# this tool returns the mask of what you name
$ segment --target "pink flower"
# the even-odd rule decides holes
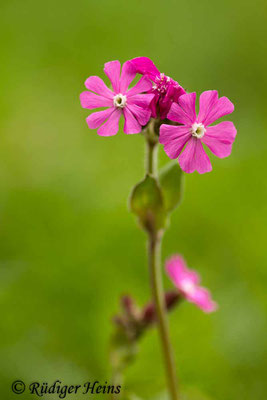
[[[88,126],[92,129],[99,128],[97,133],[102,136],[111,136],[117,134],[119,127],[119,121],[122,113],[125,119],[124,130],[125,134],[132,134],[141,132],[142,126],[146,125],[151,115],[149,105],[154,96],[153,94],[141,94],[150,90],[153,86],[147,77],[142,77],[135,86],[129,89],[128,88],[136,75],[136,71],[130,61],[123,63],[121,74],[120,71],[121,66],[119,61],[112,61],[105,64],[104,71],[107,76],[110,80],[113,88],[109,89],[105,84],[102,79],[97,76],[91,76],[85,82],[86,88],[92,92],[86,91],[80,94],[80,98],[81,104],[83,108],[93,109],[103,107],[107,107],[107,109],[93,113],[86,119]]]
[[[234,124],[228,121],[222,122],[213,126],[209,126],[217,119],[234,111],[234,106],[227,97],[218,98],[218,92],[214,90],[203,92],[200,96],[199,113],[196,115],[195,107],[196,93],[190,93],[179,96],[178,103],[173,103],[167,118],[180,124],[180,126],[166,125],[161,125],[159,142],[164,145],[164,149],[167,155],[173,159],[178,158],[181,169],[188,173],[191,173],[196,170],[201,174],[213,170],[209,159],[202,146],[203,142],[217,157],[223,158],[230,155],[236,134],[236,130]],[[186,149],[182,152],[182,150],[187,143]]]
[[[207,313],[212,312],[216,310],[218,306],[212,299],[210,294],[208,290],[200,286],[200,279],[198,274],[194,271],[188,269],[183,258],[178,255],[173,255],[166,263],[166,271],[176,287],[178,288],[181,293],[188,301],[196,304],[202,310]]]
[[[159,71],[154,64],[149,58],[145,57],[139,57],[131,60],[131,61],[135,67],[137,72],[150,78],[154,83],[151,92],[155,95],[151,103],[152,117],[155,118],[159,115],[160,119],[165,119],[170,109],[172,103],[177,101],[181,95],[186,93],[184,89],[175,81],[169,77]]]

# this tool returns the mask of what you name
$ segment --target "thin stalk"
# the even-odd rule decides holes
[[[156,155],[157,151],[157,143],[150,142],[149,140],[146,140],[147,145],[146,156],[146,172],[152,175],[156,172],[156,163],[157,159]]]
[[[161,240],[162,234],[158,232],[149,232],[148,247],[148,260],[150,275],[152,294],[157,316],[157,324],[159,332],[166,371],[166,376],[171,400],[179,400],[177,379],[175,369],[173,353],[170,341],[169,329],[167,317],[167,311],[165,305],[164,289],[163,287],[160,258]],[[149,143],[147,145],[147,173],[155,175],[156,173],[156,165],[155,154],[157,145]]]

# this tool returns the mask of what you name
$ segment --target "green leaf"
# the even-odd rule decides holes
[[[159,175],[159,179],[160,185],[164,200],[164,206],[166,211],[169,212],[176,208],[181,201],[183,192],[183,173],[178,164],[176,160],[169,163],[163,168],[160,171]]]
[[[163,228],[165,224],[166,214],[164,207],[163,198],[161,191],[156,179],[154,177],[147,175],[144,180],[143,180],[134,187],[130,197],[130,209],[138,216],[141,226],[145,229],[149,231],[154,231]]]

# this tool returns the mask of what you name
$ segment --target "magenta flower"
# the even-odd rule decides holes
[[[178,97],[186,93],[184,89],[175,81],[169,77],[159,71],[154,64],[149,58],[145,57],[139,57],[131,60],[136,69],[136,72],[146,76],[154,82],[153,86],[150,92],[155,95],[150,105],[152,113],[152,117],[155,118],[158,116],[162,119],[166,118],[169,111],[172,103],[178,101]]]
[[[194,271],[188,269],[184,260],[181,256],[177,255],[173,255],[166,263],[166,270],[169,276],[182,295],[190,302],[195,304],[206,313],[212,312],[216,310],[218,306],[212,299],[209,291],[206,289],[200,286],[200,278],[198,274]]]
[[[179,96],[178,103],[173,103],[167,118],[182,125],[176,126],[163,124],[160,129],[160,133],[159,142],[164,145],[164,149],[167,155],[172,159],[178,158],[181,169],[188,173],[191,173],[196,170],[201,174],[213,170],[209,158],[203,148],[203,143],[218,157],[223,158],[230,155],[236,134],[236,129],[233,123],[228,121],[222,122],[211,127],[210,124],[225,115],[232,113],[234,110],[234,106],[227,97],[218,98],[218,92],[214,90],[203,92],[200,96],[199,113],[197,117],[195,107],[196,93],[190,93]],[[186,148],[182,151],[186,144]]]
[[[144,92],[150,91],[152,87],[150,80],[146,77],[142,77],[135,86],[129,89],[128,88],[136,75],[136,71],[130,61],[123,63],[121,74],[120,73],[121,66],[119,61],[112,61],[105,64],[104,71],[107,76],[110,80],[113,88],[109,89],[105,84],[102,79],[97,76],[91,76],[85,82],[86,88],[92,92],[86,91],[80,94],[80,98],[81,104],[83,108],[93,109],[103,107],[108,107],[107,109],[93,113],[86,119],[88,126],[92,129],[99,128],[97,133],[102,136],[111,136],[117,134],[119,127],[119,121],[122,114],[125,120],[124,131],[127,134],[133,134],[141,132],[143,126],[147,124],[151,115],[149,105],[154,96],[153,94],[144,94]]]

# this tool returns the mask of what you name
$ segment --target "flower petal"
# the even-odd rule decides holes
[[[105,73],[110,80],[112,84],[113,89],[115,93],[119,93],[120,87],[120,70],[121,66],[120,62],[116,60],[117,61],[111,61],[107,63],[105,63],[104,70]]]
[[[158,92],[156,92],[153,99],[152,100],[150,104],[151,112],[152,110],[152,116],[153,118],[157,118],[157,110],[159,107],[159,102],[160,96]]]
[[[99,127],[114,111],[114,108],[109,108],[105,110],[93,113],[86,119],[88,125],[90,129],[95,129]]]
[[[207,126],[223,116],[232,113],[234,110],[234,106],[228,98],[224,97],[218,98],[218,92],[214,90],[210,90],[212,91],[207,91],[203,92],[200,96],[199,109],[198,122],[200,122]]]
[[[133,65],[130,61],[128,61],[123,64],[122,69],[120,81],[120,92],[123,94],[125,94],[129,86],[135,77],[136,75],[136,71]]]
[[[164,150],[168,156],[172,159],[176,159],[179,155],[187,142],[190,138],[191,134],[186,126],[175,126],[162,124],[160,128],[159,142],[164,145]]]
[[[198,122],[200,122],[204,124],[204,122],[206,118],[216,103],[218,99],[218,92],[215,90],[208,90],[210,91],[205,91],[200,95],[199,102],[199,107]]]
[[[185,149],[178,159],[181,169],[187,173],[191,173],[197,170],[201,174],[212,171],[212,167],[209,158],[205,152],[203,148],[202,144],[200,140],[195,138],[191,138],[188,143]]]
[[[183,87],[179,85],[178,88],[176,85],[174,88],[173,101],[178,102],[179,97],[185,94],[186,94],[186,92],[183,88]]]
[[[129,109],[136,118],[140,125],[141,124],[143,126],[147,124],[150,118],[151,114],[151,110],[140,107],[138,105],[134,104],[128,104],[127,108]]]
[[[135,67],[137,73],[144,75],[148,75],[153,81],[155,78],[155,77],[160,75],[160,72],[156,67],[153,62],[149,58],[145,57],[139,57],[131,60],[131,61]]]
[[[173,98],[174,88],[170,86],[169,87],[165,95],[161,96],[159,96],[158,102],[156,105],[157,108],[158,106],[158,111],[161,119],[163,119],[167,118],[167,116],[170,110],[171,106],[173,102]]]
[[[145,76],[143,76],[137,83],[135,86],[130,89],[127,93],[127,97],[139,94],[145,92],[146,92],[152,89],[152,82]]]
[[[113,104],[112,100],[102,96],[97,95],[93,93],[86,91],[85,91],[80,94],[80,101],[83,108],[94,109],[94,108],[107,107],[111,107]]]
[[[190,294],[189,294],[185,297],[191,302],[192,302],[205,312],[208,313],[215,311],[218,307],[216,303],[212,300],[210,292],[206,289],[201,287],[196,287],[196,290]]]
[[[195,122],[196,118],[195,109],[193,109],[193,105],[195,104],[196,93],[188,93],[179,97],[178,101],[178,105],[177,103],[172,103],[170,110],[167,116],[170,120],[177,122],[184,125],[190,126]]]
[[[126,107],[123,109],[124,117],[125,117],[124,132],[127,134],[131,134],[140,133],[142,128],[141,126],[130,110],[129,111],[128,107]]]
[[[196,120],[196,113],[195,109],[196,93],[194,92],[190,93],[188,93],[180,96],[178,100],[178,103],[180,106],[188,116],[189,117],[191,122],[194,123]]]
[[[113,113],[111,115],[105,123],[98,129],[97,133],[101,136],[111,136],[116,135],[119,129],[119,120],[122,113],[120,109],[114,109]]]
[[[170,278],[173,282],[175,286],[179,289],[182,295],[189,301],[197,305],[201,309],[206,312],[211,312],[217,310],[217,305],[212,299],[209,291],[206,289],[199,286],[200,278],[197,272],[193,270],[188,269],[184,260],[181,256],[175,255],[166,261],[165,267],[168,274]]]
[[[206,132],[201,141],[206,144],[209,149],[217,156],[221,158],[226,157],[230,155],[232,149],[232,145],[236,136],[237,131],[233,123],[229,121],[225,121],[216,125],[207,127]]]
[[[184,278],[184,274],[186,270],[186,265],[185,261],[182,256],[178,255],[174,255],[166,261],[165,267],[168,274],[170,278],[174,284],[177,288],[180,288],[180,283]]]
[[[209,114],[205,120],[205,125],[208,125],[212,123],[218,119],[224,116],[233,112],[234,110],[234,106],[232,102],[226,97],[222,97],[220,98],[219,98],[216,104]]]
[[[97,76],[91,76],[85,81],[85,85],[87,89],[92,91],[102,96],[106,97],[113,100],[114,94],[106,85],[102,79]]]
[[[139,94],[132,96],[128,97],[128,94],[127,97],[127,104],[135,104],[139,106],[144,108],[148,108],[150,104],[154,97],[154,94],[150,93],[152,94]]]

